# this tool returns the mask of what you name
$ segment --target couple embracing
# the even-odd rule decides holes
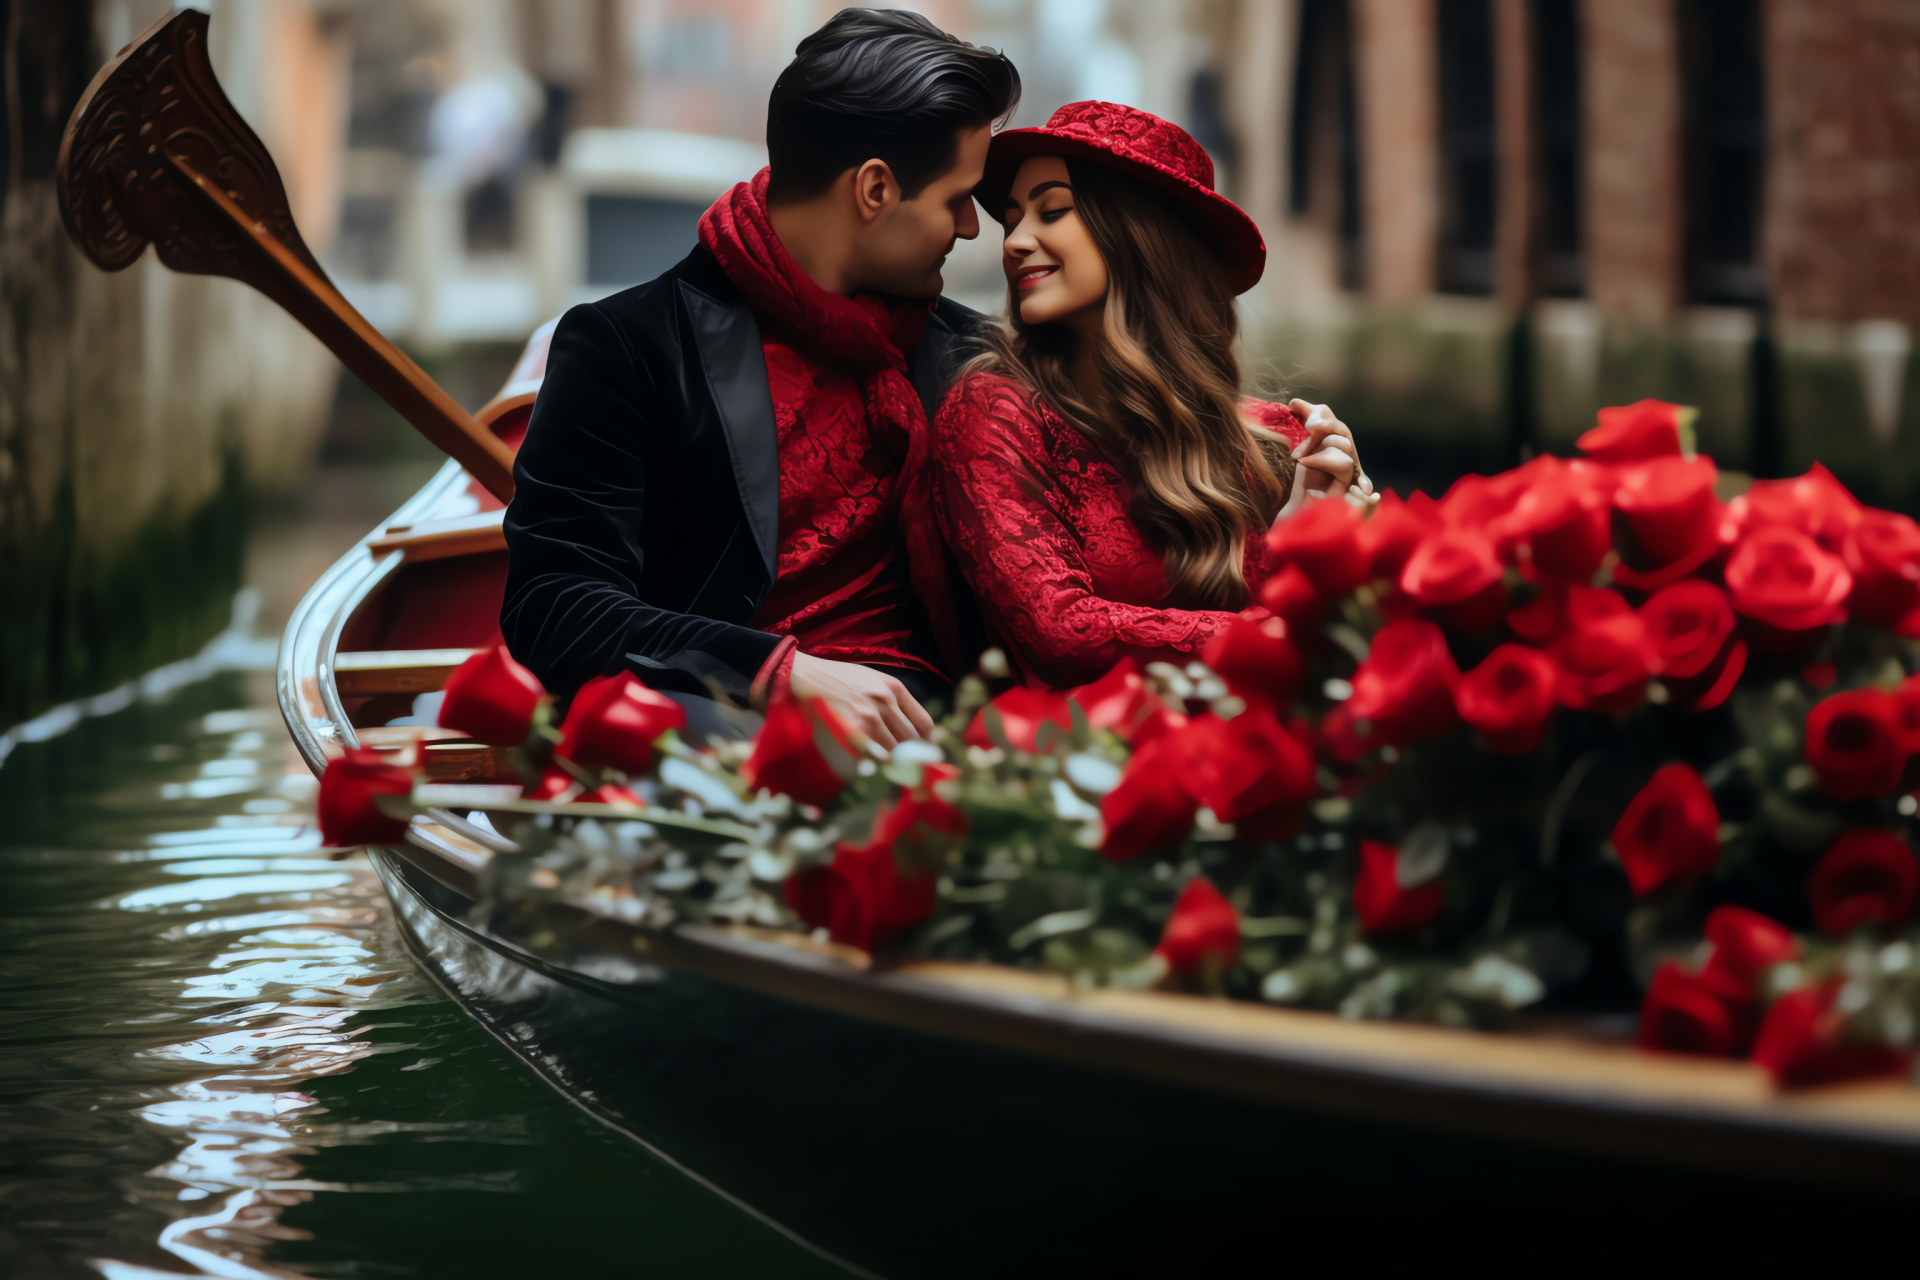
[[[760,709],[779,696],[819,699],[884,747],[932,730],[928,711],[991,643],[1003,647],[1026,680],[1057,686],[1094,680],[1121,659],[1191,661],[1276,572],[1263,535],[1315,494],[1370,493],[1348,430],[1325,406],[1273,404],[1241,397],[1234,298],[1259,280],[1266,251],[1253,221],[1214,190],[1207,154],[1181,129],[1132,107],[1086,101],[1061,108],[1044,128],[993,132],[1018,104],[1019,75],[1004,55],[966,44],[907,12],[844,10],[801,44],[769,97],[767,169],[721,198],[700,220],[698,247],[655,281],[568,312],[555,333],[505,523],[511,561],[501,627],[513,654],[556,692],[623,670],[688,704],[694,728],[717,729],[720,706]],[[956,240],[980,234],[976,203],[1003,226],[1008,316],[991,320],[941,297],[941,266]]]

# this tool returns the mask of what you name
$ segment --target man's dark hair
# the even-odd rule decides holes
[[[795,59],[779,76],[770,95],[767,130],[770,199],[804,199],[820,193],[844,172],[877,157],[887,164],[908,199],[954,163],[960,130],[1002,120],[1012,112],[1020,97],[1019,73],[1004,54],[962,42],[917,14],[896,10],[844,9],[797,46]]]

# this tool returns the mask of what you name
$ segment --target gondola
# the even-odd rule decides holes
[[[1778,1260],[1801,1246],[1838,1258],[1920,1204],[1920,1092],[1896,1082],[1780,1094],[1753,1065],[1641,1055],[1619,1027],[1546,1023],[1499,1034],[1388,1024],[1158,992],[1077,989],[1036,971],[939,962],[875,968],[864,954],[785,932],[681,924],[663,932],[580,911],[560,945],[495,932],[474,911],[490,850],[454,817],[416,819],[405,844],[369,851],[417,964],[506,1048],[582,1109],[813,1249],[857,1271],[894,1275],[1198,1273],[1240,1259],[1273,1270],[1307,1261],[1420,1262],[1512,1248],[1578,1252],[1575,1262],[1644,1256],[1650,1232],[1698,1225],[1720,1241],[1715,1257]],[[345,746],[421,739],[430,777],[467,782],[508,776],[499,753],[445,731],[402,723],[467,655],[495,643],[507,559],[501,528],[512,450],[526,429],[551,327],[536,335],[500,396],[470,419],[341,301],[299,241],[266,153],[222,99],[203,55],[206,16],[188,10],[157,25],[104,69],[76,111],[61,162],[70,229],[102,266],[124,266],[151,240],[171,266],[246,278],[282,302],[455,459],[312,585],[286,627],[276,666],[278,701],[299,754],[316,774]],[[171,119],[181,155],[170,167],[128,152],[143,120]]]

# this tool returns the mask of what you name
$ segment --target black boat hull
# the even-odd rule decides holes
[[[821,1252],[876,1274],[906,1277],[1174,1273],[1270,1258],[1273,1267],[1395,1257],[1409,1263],[1462,1249],[1579,1246],[1587,1259],[1619,1248],[1623,1262],[1653,1243],[1647,1232],[1687,1234],[1694,1224],[1721,1260],[1750,1250],[1769,1261],[1804,1247],[1823,1259],[1873,1244],[1869,1222],[1911,1222],[1915,1203],[1901,1198],[1699,1174],[1282,1106],[1262,1105],[1121,1074],[1096,1072],[827,1012],[695,975],[599,956],[587,973],[552,964],[466,923],[467,900],[393,854],[376,856],[410,946],[433,977],[510,1049],[574,1102]]]

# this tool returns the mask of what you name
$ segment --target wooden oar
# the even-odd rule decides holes
[[[70,235],[99,267],[112,272],[130,266],[151,242],[163,263],[175,271],[231,277],[251,285],[281,305],[411,424],[504,502],[513,497],[512,451],[472,417],[407,356],[370,325],[333,286],[298,234],[278,170],[260,140],[237,113],[218,84],[206,52],[207,14],[185,9],[155,24],[98,72],[69,119],[58,158],[57,188],[61,213]]]

